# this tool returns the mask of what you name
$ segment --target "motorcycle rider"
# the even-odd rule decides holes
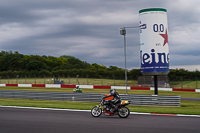
[[[120,103],[121,103],[121,99],[118,93],[119,92],[115,92],[117,91],[113,88],[110,89],[110,94],[107,96],[103,97],[104,99],[109,97],[113,96],[113,100],[110,101],[110,105],[112,106],[111,110],[110,109],[111,112],[116,110],[117,109],[116,105]],[[114,109],[113,111],[112,109],[113,107]]]
[[[74,90],[74,92],[78,92],[79,88],[80,89],[78,85]]]
[[[79,86],[77,86],[76,89],[76,91],[79,90]]]

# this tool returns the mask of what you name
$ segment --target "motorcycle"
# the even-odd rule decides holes
[[[80,89],[78,85],[77,87],[72,90],[75,92],[82,93],[82,89],[81,88]]]
[[[104,115],[112,116],[113,115],[117,115],[122,118],[127,118],[129,116],[130,112],[130,110],[126,107],[125,106],[129,105],[131,101],[120,101],[122,102],[118,105],[116,105],[117,110],[116,108],[115,110],[113,109],[112,108],[110,104],[110,100],[106,100],[102,99],[100,102],[100,104],[92,108],[91,113],[91,114],[93,117],[97,117],[101,116],[102,112],[104,113]],[[103,107],[103,111],[102,110]]]

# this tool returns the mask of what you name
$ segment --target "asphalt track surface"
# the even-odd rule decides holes
[[[59,110],[49,110],[27,109],[12,108],[4,107],[0,107],[0,133],[101,133],[113,133],[111,132],[118,133],[200,133],[200,118],[194,117],[167,116],[159,115],[141,115],[131,114],[128,118],[124,119],[120,118],[117,116],[105,116],[103,115],[98,118],[95,118],[91,116],[90,112],[65,111]]]

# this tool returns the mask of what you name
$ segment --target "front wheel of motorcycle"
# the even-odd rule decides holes
[[[102,109],[98,107],[94,107],[93,109],[92,107],[91,114],[93,117],[99,117],[102,113]]]
[[[118,116],[122,118],[127,118],[129,116],[130,112],[130,111],[127,107],[123,107],[119,109]]]

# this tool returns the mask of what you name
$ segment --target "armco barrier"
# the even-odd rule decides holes
[[[100,102],[101,98],[106,94],[100,93],[75,93],[57,92],[51,92],[33,91],[20,91],[4,90],[0,90],[0,98],[11,98],[30,99],[47,100],[51,100],[70,101],[79,101],[96,102]],[[179,107],[180,105],[180,96],[169,96],[151,95],[130,95],[132,94],[124,95],[125,94],[119,96],[123,99],[122,100],[130,100],[132,105],[147,106],[167,106],[174,107],[172,106]]]

